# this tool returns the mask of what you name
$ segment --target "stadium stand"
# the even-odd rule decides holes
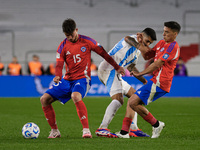
[[[80,35],[81,34],[85,34],[97,40],[101,45],[105,47],[107,51],[113,46],[113,44],[120,40],[127,32],[118,34],[118,36],[112,36],[110,45],[108,45],[108,33],[113,30],[122,31],[139,31],[145,27],[150,27],[155,28],[156,31],[162,31],[164,21],[174,20],[178,21],[183,26],[183,15],[186,10],[199,10],[200,0],[183,0],[179,1],[175,0],[139,0],[135,1],[123,0],[58,0],[36,0],[32,1],[22,0],[13,0],[5,1],[1,0],[0,11],[0,54],[2,61],[7,68],[8,61],[14,54],[18,57],[20,64],[22,64],[24,74],[26,74],[27,61],[31,60],[32,53],[29,52],[37,51],[45,68],[49,63],[55,61],[55,54],[51,52],[57,49],[57,47],[61,41],[65,38],[63,32],[62,34],[61,25],[63,20],[70,17],[75,19],[78,25]],[[200,30],[199,13],[196,14],[190,14],[186,15],[186,31],[191,32],[191,34],[185,34],[181,33],[181,36],[177,39],[181,47],[186,47],[191,44],[200,44]],[[198,54],[195,58],[190,59],[186,64],[188,69],[189,75],[195,76],[200,75],[200,70],[194,69],[200,65],[199,47],[197,48]],[[93,53],[92,56],[97,66],[102,59]],[[144,68],[144,63],[141,58],[138,65],[140,70]],[[162,33],[159,32],[158,38],[162,38]]]

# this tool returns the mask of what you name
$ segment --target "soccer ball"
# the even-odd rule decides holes
[[[30,122],[28,123],[27,123],[23,126],[22,131],[22,136],[23,134],[24,138],[29,139],[34,139],[38,138],[40,131],[40,130],[37,124],[33,123],[34,122]]]

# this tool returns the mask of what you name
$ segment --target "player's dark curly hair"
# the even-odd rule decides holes
[[[151,28],[146,28],[141,32],[143,32],[148,36],[150,36],[152,40],[157,40],[156,36],[156,32]]]
[[[175,32],[179,33],[181,29],[181,26],[179,25],[180,24],[174,21],[170,21],[168,22],[164,22],[164,26],[165,26],[171,29]]]
[[[73,32],[76,28],[76,24],[74,20],[70,18],[69,18],[65,20],[64,21],[62,25],[63,32],[68,34],[72,34]]]

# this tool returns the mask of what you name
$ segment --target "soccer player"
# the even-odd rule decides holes
[[[143,56],[147,59],[154,58],[154,62],[144,70],[141,72],[132,71],[131,74],[137,78],[149,73],[153,72],[153,77],[144,85],[139,89],[130,97],[128,101],[131,108],[135,111],[146,121],[151,124],[153,129],[151,138],[158,138],[161,132],[165,126],[165,123],[157,120],[144,106],[154,101],[169,92],[171,87],[172,81],[174,74],[174,70],[180,54],[180,49],[178,43],[176,42],[176,38],[181,28],[177,22],[173,21],[169,21],[164,23],[163,39],[158,42],[153,48]],[[125,117],[123,123],[121,131],[117,135],[122,138],[128,138],[128,134],[131,123],[132,118],[125,115]],[[137,43],[135,40],[135,46],[141,50],[145,50],[146,48],[141,42]]]
[[[82,35],[78,34],[78,28],[76,28],[76,24],[74,20],[69,18],[63,22],[62,27],[64,33],[66,37],[60,44],[57,50],[56,63],[56,69],[55,76],[53,80],[56,84],[55,84],[49,89],[43,95],[40,99],[45,116],[51,128],[50,134],[48,138],[56,138],[61,136],[57,126],[54,109],[51,104],[52,103],[57,100],[64,104],[71,99],[72,99],[76,107],[77,113],[83,128],[83,133],[82,138],[93,138],[89,129],[87,109],[83,101],[82,100],[86,95],[90,87],[91,83],[91,74],[90,70],[91,60],[91,51],[95,52],[101,56],[107,61],[116,69],[118,73],[125,74],[123,67],[119,66],[114,60],[104,49],[103,47],[98,44],[95,40],[89,37]],[[62,72],[64,61],[66,66],[66,72],[64,78],[62,78]]]
[[[108,126],[112,120],[118,109],[122,106],[124,101],[123,96],[124,95],[128,97],[129,98],[134,94],[136,90],[130,85],[125,81],[122,78],[114,69],[114,68],[105,61],[102,61],[100,65],[99,66],[98,72],[98,76],[102,83],[106,86],[112,100],[111,102],[106,109],[102,122],[99,128],[95,132],[97,136],[109,137],[113,138],[118,137],[114,134],[109,131]],[[132,41],[133,39],[140,40],[138,35],[140,34],[136,35],[133,35],[127,36],[120,41],[109,51],[109,55],[112,56],[117,63],[130,71],[134,70],[138,72],[137,68],[135,66],[138,60],[138,58],[141,52],[135,47],[133,45]],[[136,113],[129,108],[129,110],[133,113],[130,113],[130,117],[132,118],[134,117],[133,123],[131,127],[130,134],[130,136],[135,137],[141,136],[144,137],[149,136],[141,131],[138,127],[137,124],[137,113]],[[143,37],[143,41],[144,45],[149,46],[155,39],[156,41],[156,34],[154,30],[150,28],[145,28],[141,33]],[[136,79],[140,80],[143,84],[147,83],[146,79],[143,77],[139,77]],[[129,105],[126,106],[129,107]],[[134,116],[135,113],[135,118]]]

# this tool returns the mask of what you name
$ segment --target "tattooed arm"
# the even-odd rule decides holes
[[[129,37],[131,36],[126,36],[125,39],[126,42],[130,45],[135,47],[140,50],[142,55],[145,60],[149,60],[151,58],[155,56],[155,52],[150,50],[152,49],[151,48],[143,43],[142,40],[142,34],[138,33],[138,34],[137,38],[139,42],[136,41],[135,38]]]
[[[127,67],[127,68],[129,71],[130,72],[134,71],[135,72],[139,73],[138,69],[135,67],[135,64],[132,64]],[[144,84],[148,83],[147,82],[147,80],[142,76],[138,77],[135,77],[142,82]]]

